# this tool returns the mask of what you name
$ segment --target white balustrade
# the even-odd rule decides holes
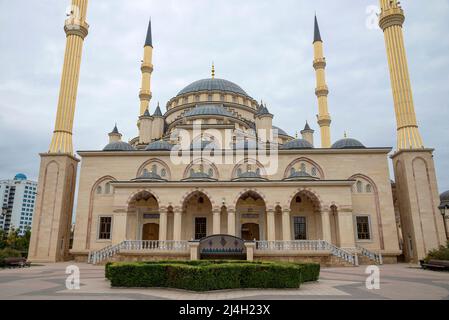
[[[377,264],[382,265],[383,263],[383,258],[381,253],[377,253],[369,250],[358,245],[357,244],[357,248],[363,256],[367,257],[371,260],[376,262]]]
[[[155,252],[162,252],[166,251],[173,252],[188,252],[189,248],[188,245],[188,241],[136,241],[129,240],[119,243],[121,244],[113,245],[109,246],[97,251],[90,252],[88,256],[88,263],[96,264],[111,258],[117,254],[123,251],[132,251]]]
[[[333,255],[345,261],[355,265],[358,265],[357,255],[349,252],[343,249],[339,248],[332,244],[326,241],[322,240],[295,240],[291,241],[256,241],[256,250],[263,251],[328,251]]]

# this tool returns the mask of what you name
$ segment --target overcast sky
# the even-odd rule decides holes
[[[237,83],[258,101],[265,100],[271,112],[275,114],[274,123],[292,135],[303,128],[306,119],[318,133],[316,121],[317,103],[314,93],[315,81],[312,44],[314,11],[318,14],[328,65],[329,106],[332,119],[332,141],[342,138],[345,130],[368,146],[396,146],[395,122],[383,35],[380,30],[369,28],[367,7],[378,4],[378,0],[270,0],[90,0],[88,12],[90,31],[84,47],[74,131],[75,150],[101,149],[109,141],[107,136],[116,121],[126,140],[137,136],[136,122],[139,110],[140,64],[149,16],[153,20],[154,70],[152,81],[152,111],[159,100],[165,112],[166,102],[188,84],[196,80],[209,77],[211,61],[215,61],[217,76]],[[33,179],[37,179],[39,164],[38,152],[47,152],[53,130],[65,44],[63,25],[69,0],[0,0],[0,179],[13,177],[16,172],[23,172]],[[406,15],[405,36],[417,114],[425,145],[436,149],[435,155],[440,191],[449,189],[449,151],[448,140],[449,118],[449,40],[448,34],[449,0],[414,1],[402,0]]]

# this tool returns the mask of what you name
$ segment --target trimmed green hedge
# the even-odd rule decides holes
[[[301,283],[318,280],[320,269],[319,264],[303,264],[276,262],[217,261],[162,261],[158,262],[118,263],[107,263],[105,270],[105,277],[111,281],[111,287],[158,287],[175,288],[196,291],[205,291],[244,288],[299,288]]]

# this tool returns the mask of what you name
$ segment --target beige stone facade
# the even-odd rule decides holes
[[[138,136],[125,143],[117,127],[109,134],[109,142],[103,150],[79,151],[81,163],[76,210],[76,223],[70,255],[76,259],[103,262],[107,260],[200,259],[197,241],[213,235],[231,235],[245,240],[248,260],[318,261],[325,265],[357,264],[357,257],[393,264],[402,253],[401,245],[408,260],[417,260],[444,242],[443,223],[437,211],[438,193],[432,151],[417,145],[407,151],[400,149],[393,157],[396,181],[394,198],[389,167],[390,147],[367,147],[357,140],[346,137],[331,144],[331,120],[327,98],[328,90],[325,79],[326,62],[318,22],[315,18],[314,64],[317,80],[318,122],[321,132],[321,146],[314,145],[314,132],[307,123],[302,131],[303,139],[295,138],[273,125],[274,117],[263,102],[259,103],[235,83],[215,77],[215,68],[211,78],[197,81],[187,86],[167,102],[165,114],[158,105],[151,115],[151,75],[153,71],[153,48],[150,23],[145,44],[142,66],[142,87],[139,92],[140,108],[136,107]],[[63,199],[73,199],[77,160],[66,149],[58,154],[42,155],[37,215],[34,224],[30,252],[31,259],[38,261],[56,261],[67,258],[71,201],[62,206]],[[395,66],[395,51],[402,43],[392,43],[389,38],[401,34],[397,29],[389,30],[402,20],[395,19],[402,13],[395,1],[381,1],[383,11],[381,25],[385,32],[389,62]],[[400,127],[406,133],[397,139],[406,139],[409,132],[413,143],[421,142],[416,122],[404,123],[400,108],[396,107]],[[393,86],[396,80],[396,69],[405,74],[406,65],[398,65],[391,70]],[[68,37],[68,47],[75,40],[81,44],[85,36],[77,34],[78,38]],[[75,75],[79,70],[78,63],[66,66]],[[72,132],[73,114],[67,123],[67,132]],[[87,8],[87,1],[74,0],[74,4]],[[77,82],[71,81],[68,90],[75,93]],[[411,87],[401,88],[406,94],[411,96]],[[395,94],[394,104],[402,102]],[[64,145],[71,146],[71,135]],[[412,105],[408,105],[409,112],[414,112]]]

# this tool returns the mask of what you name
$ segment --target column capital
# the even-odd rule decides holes
[[[67,36],[73,35],[81,37],[83,40],[87,37],[88,33],[89,26],[87,23],[78,21],[73,19],[69,19],[65,21],[64,30]]]

